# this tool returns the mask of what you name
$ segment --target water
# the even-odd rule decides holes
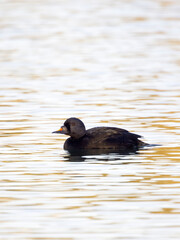
[[[180,27],[179,16],[180,8],[179,1],[149,0],[145,1],[133,0],[65,1],[11,1],[5,0],[0,2],[0,68],[1,144],[0,193],[0,240],[45,239],[114,239],[179,239],[180,235],[179,169],[180,151],[179,145],[180,139],[179,117],[180,101],[179,95],[180,83],[180,63],[179,52],[180,48],[179,31]],[[66,136],[52,135],[51,132],[58,129],[66,118],[73,116],[81,118],[88,128],[96,126],[118,126],[144,136],[144,141],[153,144],[162,144],[159,146],[141,150],[136,154],[125,155],[115,154],[108,154],[81,156],[71,156],[62,149]]]

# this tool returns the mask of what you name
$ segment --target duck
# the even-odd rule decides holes
[[[83,122],[79,118],[71,117],[66,120],[59,130],[51,132],[58,134],[63,134],[71,136],[65,141],[63,149],[68,151],[79,150],[93,150],[97,149],[102,150],[112,150],[110,151],[119,150],[137,150],[141,147],[148,145],[139,139],[143,136],[133,133],[121,128],[115,127],[97,127],[91,128],[87,130]]]

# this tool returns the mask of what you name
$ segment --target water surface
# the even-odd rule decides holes
[[[6,240],[37,239],[147,239],[179,239],[180,235],[179,167],[180,155],[180,120],[180,59],[179,54],[180,46],[179,33],[180,25],[179,16],[180,8],[179,1],[150,0],[144,1],[136,0],[64,1],[7,1],[0,2],[0,99],[1,123],[0,214],[1,223],[0,232],[0,239]],[[58,129],[63,123],[65,119],[72,116],[81,118],[88,128],[96,126],[112,126],[124,128],[143,136],[145,141],[151,144],[160,144],[161,146],[143,149],[134,154],[108,154],[77,156],[71,156],[62,149],[66,136],[52,135],[51,132]]]

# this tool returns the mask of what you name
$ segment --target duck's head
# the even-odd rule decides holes
[[[73,138],[78,139],[84,136],[86,132],[85,126],[83,122],[80,119],[76,118],[70,118],[65,121],[63,126],[58,130],[51,133],[56,133],[65,134],[71,136]]]

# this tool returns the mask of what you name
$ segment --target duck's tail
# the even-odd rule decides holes
[[[138,139],[138,147],[140,147],[140,148],[149,146],[151,145]]]
[[[138,139],[138,146],[139,148],[148,147],[157,147],[162,145],[159,144],[150,144],[142,141]]]

